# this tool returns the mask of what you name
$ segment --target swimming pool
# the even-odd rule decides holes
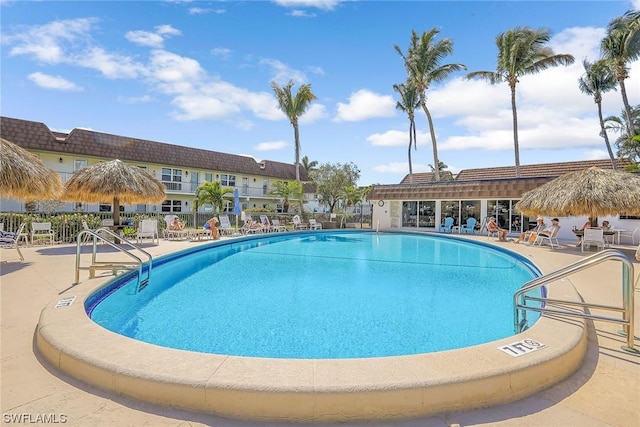
[[[569,376],[580,366],[587,348],[586,324],[584,320],[569,321],[551,316],[543,316],[526,331],[497,340],[459,349],[388,357],[311,359],[237,356],[183,350],[151,344],[110,331],[91,320],[87,314],[101,300],[130,281],[132,273],[113,278],[101,277],[87,280],[66,290],[42,310],[35,337],[37,351],[53,368],[77,380],[113,393],[156,404],[236,418],[282,422],[291,421],[343,421],[409,418],[489,406],[520,399],[547,388]],[[222,254],[209,248],[233,245],[237,248],[250,248],[263,241],[264,236],[250,236],[210,243],[169,242],[151,249],[162,256],[154,261],[154,276],[163,277],[172,274],[172,269],[161,270],[183,257],[195,261],[201,253]],[[453,240],[475,241],[483,247],[494,246],[495,255],[510,254],[536,271],[538,266],[547,271],[557,268],[555,264],[538,258],[539,249],[520,245],[503,246],[478,237],[438,236],[438,243]],[[549,297],[581,299],[569,281],[555,282]],[[518,358],[502,350],[506,346],[534,341],[545,345]],[[314,237],[322,239],[334,232],[291,232],[300,238]],[[445,330],[449,319],[456,316],[457,299],[447,317],[440,323]],[[138,295],[153,299],[154,293],[145,289]],[[358,236],[352,232],[338,236]],[[410,282],[418,284],[419,275]],[[211,264],[211,259],[204,259],[202,263]],[[470,259],[460,253],[459,259]]]
[[[208,353],[258,357],[316,359],[380,357],[434,352],[471,346],[513,335],[513,293],[539,273],[529,262],[487,245],[415,233],[337,232],[274,235],[215,247],[175,259],[155,268],[148,286],[137,294],[135,281],[114,286],[113,292],[89,300],[88,313],[95,322],[112,331],[138,340],[167,347]],[[530,325],[538,318],[533,312]]]

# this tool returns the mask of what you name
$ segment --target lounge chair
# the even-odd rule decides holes
[[[175,218],[179,218],[175,215],[166,215],[164,218],[166,224],[166,228],[164,231],[164,237],[168,240],[176,239],[180,240],[189,239],[189,234],[188,230],[174,230],[170,228]]]
[[[251,216],[245,214],[245,221],[240,231],[244,234],[253,234],[265,232],[265,227],[259,222],[252,220]]]
[[[538,234],[533,244],[534,245],[538,244],[540,247],[546,240],[552,248],[556,247],[560,247],[560,245],[557,236],[561,227],[558,226],[553,228],[552,233],[548,236],[542,234]]]
[[[452,232],[452,228],[454,221],[453,217],[446,217],[443,225],[440,231],[447,233],[451,233]]]
[[[463,234],[475,234],[475,227],[477,220],[473,217],[469,217],[467,220],[466,224],[462,225],[460,228],[460,233]]]
[[[22,223],[18,229],[16,233],[2,232],[2,236],[0,238],[0,247],[8,249],[16,249],[21,261],[24,261],[24,258],[20,250],[18,242],[19,242],[21,234],[23,234],[23,231],[27,223]]]
[[[218,230],[220,235],[225,235],[230,236],[235,235],[236,231],[235,227],[232,226],[229,218],[228,215],[220,215],[219,218],[219,223]]]
[[[299,215],[294,215],[293,220],[292,218],[293,224],[293,229],[296,230],[307,230],[308,227],[307,224],[303,223],[300,218]]]
[[[154,219],[144,219],[139,222],[137,230],[136,239],[139,244],[143,238],[151,238],[154,244],[159,244],[158,227],[158,222]]]
[[[275,232],[282,232],[287,231],[287,229],[285,225],[280,224],[280,221],[277,219],[273,219],[271,222]]]
[[[322,229],[322,224],[317,222],[315,219],[309,219],[309,229],[313,230],[317,230]]]
[[[598,228],[586,228],[583,233],[583,237],[581,243],[581,251],[584,252],[584,248],[587,247],[596,246],[596,248],[600,248],[604,249],[605,244],[604,239],[603,230]]]
[[[260,221],[263,227],[263,231],[268,232],[274,232],[276,231],[269,219],[267,215],[260,215]]]

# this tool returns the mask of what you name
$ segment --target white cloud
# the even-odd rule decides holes
[[[139,104],[148,103],[153,101],[152,97],[148,95],[142,95],[144,96],[136,97],[124,97],[120,96],[116,99],[120,102],[127,104]]]
[[[32,26],[25,31],[19,34],[3,36],[3,43],[14,44],[8,53],[12,56],[23,55],[30,56],[41,62],[54,64],[64,62],[66,58],[66,51],[70,45],[79,43],[88,40],[88,35],[92,25],[98,20],[94,18],[81,18],[83,19],[55,21],[39,26]]]
[[[297,17],[305,17],[312,18],[318,16],[314,13],[309,13],[305,11],[301,10],[292,10],[289,14],[290,16]]]
[[[278,60],[266,58],[260,60],[259,64],[266,65],[271,68],[273,75],[272,80],[282,85],[286,84],[290,80],[297,84],[303,84],[308,81],[307,77],[304,72],[292,68]]]
[[[390,163],[379,165],[374,166],[373,169],[375,172],[389,174],[409,174],[409,169],[408,162],[390,162]],[[431,170],[429,166],[425,164],[420,163],[416,163],[412,161],[412,169],[413,173],[427,172]]]
[[[213,48],[211,51],[212,55],[219,57],[225,60],[229,59],[231,56],[232,50],[227,48]]]
[[[264,142],[260,143],[254,147],[256,151],[267,151],[280,150],[287,147],[288,143],[284,141],[273,141],[269,142]]]
[[[142,46],[146,46],[154,48],[162,48],[164,44],[165,39],[169,36],[181,35],[182,34],[180,30],[174,28],[170,25],[165,24],[165,25],[156,26],[156,32],[151,32],[140,30],[130,31],[125,34],[125,38],[135,44]]]
[[[309,124],[328,117],[328,114],[324,105],[315,103],[312,103],[309,108],[305,113],[305,114],[300,117],[300,124]]]
[[[68,62],[88,68],[98,70],[106,77],[112,79],[129,79],[136,78],[146,73],[144,65],[136,62],[130,58],[122,55],[109,53],[100,47],[93,47],[87,51],[78,53],[69,57]]]
[[[53,76],[49,75],[39,72],[34,72],[27,77],[37,85],[43,88],[50,89],[65,91],[82,91],[83,88],[70,81],[63,78],[59,76]]]
[[[308,8],[315,8],[323,10],[332,10],[344,0],[274,0],[274,3],[284,7],[291,8],[305,7]]]
[[[359,121],[381,117],[393,117],[395,114],[395,107],[396,103],[390,95],[380,95],[366,89],[362,89],[350,95],[348,104],[340,103],[337,104],[337,114],[334,121]]]

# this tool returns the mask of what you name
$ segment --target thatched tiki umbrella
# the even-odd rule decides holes
[[[75,172],[69,181],[65,185],[66,189],[62,200],[94,203],[98,203],[113,199],[113,213],[114,225],[120,225],[119,210],[120,204],[149,203],[160,203],[166,199],[165,188],[162,183],[142,169],[125,163],[116,159],[116,160],[101,162],[86,168],[81,169]]]
[[[517,204],[517,210],[528,216],[540,215],[555,216],[578,216],[585,215],[595,218],[599,216],[604,216],[621,214],[640,215],[640,176],[629,173],[601,169],[593,167],[588,169],[563,175],[539,187],[524,194],[522,198]]]
[[[48,167],[35,155],[4,139],[0,139],[0,196],[4,197],[30,201],[39,200],[55,200],[62,194],[63,188],[60,177],[57,173]]]

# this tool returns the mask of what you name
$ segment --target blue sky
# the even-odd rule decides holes
[[[285,162],[294,162],[293,129],[276,105],[270,82],[310,83],[317,98],[300,122],[301,154],[319,162],[354,162],[361,170],[360,185],[398,183],[407,173],[408,121],[405,114],[395,109],[397,95],[391,87],[406,80],[400,55],[392,48],[396,44],[405,52],[413,29],[421,33],[437,26],[441,36],[454,40],[454,52],[445,62],[466,64],[468,71],[495,70],[496,54],[495,35],[519,25],[552,30],[551,47],[558,53],[574,54],[576,63],[522,78],[517,88],[521,164],[607,158],[592,98],[579,92],[577,80],[583,72],[582,59],[596,60],[608,21],[640,6],[639,1],[341,1],[337,0],[217,1],[0,1],[2,32],[1,115],[43,122],[56,131],[69,131],[74,127]],[[434,119],[440,158],[454,172],[470,168],[514,165],[510,93],[506,83],[492,86],[485,82],[465,79],[461,71],[427,91],[427,102]],[[427,121],[423,113],[417,110],[418,149],[412,153],[414,172],[428,171],[433,159]],[[640,104],[640,61],[632,63],[627,88],[630,103]],[[623,105],[618,91],[604,95],[604,115],[619,115]]]

